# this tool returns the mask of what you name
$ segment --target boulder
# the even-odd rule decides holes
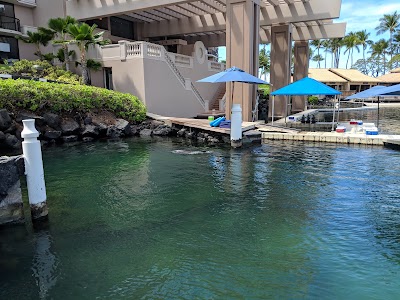
[[[153,131],[150,129],[142,129],[139,134],[144,137],[147,136],[152,136]]]
[[[195,139],[197,137],[195,133],[196,132],[186,132],[185,137],[188,139]]]
[[[13,149],[21,149],[22,145],[21,141],[19,141],[17,137],[14,135],[8,133],[4,135],[6,136],[4,143],[6,147],[6,148]]]
[[[49,126],[54,129],[59,130],[61,129],[61,119],[57,114],[51,113],[45,113],[43,116],[44,122]]]
[[[150,123],[150,129],[154,129],[162,125],[164,125],[164,122],[156,120],[152,120]]]
[[[184,128],[180,129],[177,133],[177,136],[180,137],[184,137],[186,133],[186,129]]]
[[[170,126],[166,125],[160,125],[153,131],[153,135],[160,136],[167,136],[171,135],[172,132],[172,128]]]
[[[137,125],[131,125],[131,131],[130,135],[132,136],[139,135],[139,129]]]
[[[6,130],[11,126],[12,122],[12,120],[9,114],[6,109],[0,109],[0,130],[2,131]]]
[[[79,124],[74,120],[72,119],[66,119],[61,122],[61,130],[63,135],[73,135],[74,133],[78,133],[80,128]]]
[[[86,116],[88,117],[85,117],[84,121],[84,125],[88,125],[92,124],[92,118],[90,116]]]
[[[64,142],[68,143],[72,142],[76,142],[78,140],[78,136],[76,135],[71,135],[67,136],[63,136],[62,138]]]
[[[107,125],[103,123],[99,123],[97,126],[99,131],[99,135],[102,136],[106,136],[108,130],[108,126]]]
[[[107,130],[107,136],[113,138],[117,138],[131,135],[131,128],[129,122],[125,120],[121,119],[117,119],[114,125],[109,126]]]
[[[30,119],[34,119],[35,121],[35,125],[38,126],[44,126],[45,124],[44,118],[40,116],[34,114],[30,112],[20,112],[17,116],[15,120],[19,123],[23,122],[21,121],[23,120]]]
[[[0,178],[3,178],[0,181],[0,224],[15,223],[20,223],[24,221],[23,208],[22,196],[19,177],[22,175],[23,170],[19,165],[23,161],[23,157],[22,160],[20,155],[16,157],[0,157]]]
[[[94,141],[94,138],[92,137],[86,136],[88,137],[83,137],[82,141],[85,142],[90,142]]]
[[[85,137],[97,137],[99,134],[99,128],[97,126],[93,125],[85,125],[83,128],[82,132],[82,136]]]
[[[45,139],[50,140],[55,140],[60,138],[62,133],[61,131],[53,130],[49,129],[45,131],[43,136],[44,136]]]
[[[1,142],[5,141],[6,137],[4,133],[1,131],[0,132],[0,142]]]

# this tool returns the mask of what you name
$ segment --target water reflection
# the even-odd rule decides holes
[[[35,232],[33,240],[34,254],[31,267],[34,278],[35,277],[37,286],[39,291],[39,299],[45,299],[48,297],[51,290],[56,284],[59,276],[58,267],[59,262],[54,252],[51,250],[53,241],[49,231],[47,230],[41,230],[43,231]]]

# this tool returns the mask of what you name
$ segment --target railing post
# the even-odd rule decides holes
[[[231,145],[233,148],[237,148],[242,146],[242,110],[240,106],[240,104],[233,104],[231,111],[231,131],[230,133]]]
[[[191,79],[189,78],[185,78],[185,88],[186,90],[190,90],[192,89],[191,84]]]
[[[141,42],[142,53],[142,57],[145,58],[149,57],[148,56],[148,44],[145,42]]]
[[[224,103],[225,102],[224,99],[220,99],[219,102],[219,111],[224,111],[225,110]]]
[[[120,47],[120,57],[121,61],[125,61],[127,57],[127,48],[126,41],[118,41],[118,43]]]
[[[210,111],[210,105],[209,107],[210,100],[204,100],[205,106],[205,110],[206,112]]]
[[[47,217],[48,211],[46,202],[47,198],[46,193],[43,165],[41,149],[41,145],[37,138],[39,134],[35,127],[35,120],[33,119],[22,120],[24,128],[20,135],[24,140],[22,143],[23,154],[25,163],[25,172],[27,181],[28,195],[30,206],[32,219],[36,220]]]

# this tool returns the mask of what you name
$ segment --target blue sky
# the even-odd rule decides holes
[[[379,24],[379,19],[385,14],[391,14],[397,10],[400,14],[400,0],[342,0],[341,17],[333,22],[347,22],[346,32],[365,30],[371,33],[370,39],[376,41],[382,38],[389,39],[389,35],[388,33],[377,36],[375,29]],[[226,55],[225,47],[220,47],[219,54],[222,59],[225,59]],[[358,59],[363,57],[360,48],[360,53],[354,52],[354,62]],[[345,68],[346,60],[344,56],[342,55],[340,63],[340,68]],[[310,62],[310,68],[316,67],[316,62]],[[331,63],[328,56],[327,67],[330,67]],[[325,66],[325,63],[321,61],[321,66]],[[330,1],[328,0],[320,0],[323,1]]]

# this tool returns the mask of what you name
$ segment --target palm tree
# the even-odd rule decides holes
[[[322,46],[324,49],[325,55],[324,59],[325,63],[325,68],[327,68],[327,54],[330,50],[330,45],[331,41],[329,39],[322,41]]]
[[[371,47],[371,55],[372,57],[376,57],[378,61],[377,66],[377,74],[380,73],[380,69],[381,63],[380,65],[381,58],[383,62],[383,74],[385,74],[386,70],[386,53],[389,46],[389,42],[383,39],[382,39],[377,42],[372,44]]]
[[[320,62],[324,60],[323,56],[319,54],[316,55],[311,59],[316,62],[317,62],[318,68],[320,68]]]
[[[359,53],[359,50],[358,45],[360,44],[358,38],[357,34],[353,32],[350,32],[344,39],[344,44],[346,48],[346,49],[344,53],[348,52],[349,53],[348,58],[346,64],[346,70],[348,67],[348,63],[351,56],[351,63],[350,68],[353,64],[353,57],[354,47]]]
[[[314,46],[317,51],[317,55],[320,55],[320,50],[323,46],[323,44],[322,40],[314,40],[310,42],[311,46]]]
[[[330,39],[330,50],[332,54],[332,67],[337,68],[339,67],[340,58],[341,54],[341,50],[343,45],[343,38],[332,38],[334,39]]]
[[[76,43],[80,51],[80,60],[82,71],[83,84],[88,84],[89,80],[89,75],[87,65],[87,59],[86,55],[89,45],[105,45],[111,42],[108,40],[103,40],[103,36],[104,32],[100,32],[96,33],[94,31],[98,25],[94,24],[91,26],[85,23],[79,23],[77,24],[69,24],[67,30],[69,34],[72,38],[68,43]]]
[[[268,51],[266,51],[265,47],[260,51],[259,56],[259,66],[261,70],[261,75],[264,75],[266,79],[266,74],[270,72],[270,52]]]
[[[53,31],[56,36],[56,40],[52,43],[61,44],[64,53],[64,57],[63,68],[67,70],[69,70],[69,61],[68,48],[67,33],[68,35],[67,29],[70,24],[74,24],[77,23],[75,19],[69,16],[68,16],[64,18],[53,18],[48,21],[48,27]]]
[[[372,41],[368,39],[370,35],[366,30],[363,30],[356,33],[358,40],[360,46],[361,44],[363,51],[363,56],[364,66],[366,70],[366,63],[365,52],[368,46],[369,45],[373,42]]]
[[[398,14],[396,10],[392,15],[390,14],[386,14],[381,18],[379,19],[380,23],[378,27],[376,27],[377,33],[377,34],[381,34],[387,32],[388,30],[390,34],[389,45],[391,60],[393,57],[393,48],[392,50],[393,42],[393,36],[396,30],[400,29],[400,14]]]
[[[43,55],[41,51],[41,46],[47,46],[49,42],[53,39],[53,32],[47,28],[39,27],[37,32],[33,32],[29,31],[27,33],[28,37],[26,38],[19,38],[26,43],[33,44],[36,46],[36,50],[34,54],[40,58],[41,60],[43,57]]]

